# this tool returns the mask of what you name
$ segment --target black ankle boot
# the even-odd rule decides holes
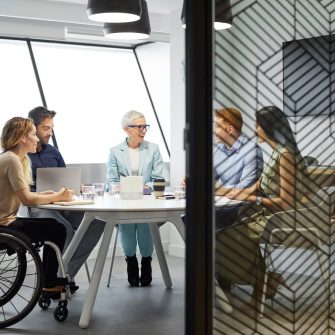
[[[136,255],[129,257],[128,255],[126,259],[127,265],[128,283],[129,281],[130,286],[135,286],[135,287],[139,286],[139,271],[138,262],[136,256]]]
[[[152,281],[152,270],[151,265],[152,257],[150,256],[148,257],[142,257],[141,266],[141,276],[140,278],[141,286],[149,286]]]

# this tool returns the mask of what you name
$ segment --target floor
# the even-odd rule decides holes
[[[172,289],[166,289],[158,266],[157,259],[153,258],[153,284],[149,287],[129,288],[126,278],[126,264],[123,257],[115,257],[112,280],[109,288],[106,287],[109,269],[105,268],[93,312],[90,327],[84,330],[79,328],[78,324],[88,282],[85,271],[81,269],[75,281],[81,286],[68,303],[69,316],[65,322],[59,323],[53,317],[53,311],[57,304],[53,302],[48,310],[44,311],[37,306],[24,320],[6,329],[0,330],[0,334],[23,335],[46,335],[57,334],[86,335],[97,334],[102,335],[109,334],[128,335],[132,334],[141,335],[184,335],[184,259],[175,257],[167,256],[167,260],[173,283]],[[93,269],[93,264],[88,265]]]
[[[284,276],[287,286],[281,286],[278,291],[275,299],[273,302],[266,300],[266,304],[264,318],[255,317],[255,310],[247,306],[246,302],[250,299],[251,288],[246,286],[237,286],[227,295],[234,308],[233,313],[228,314],[216,307],[214,314],[214,335],[225,334],[234,335],[240,334],[247,335],[251,334],[278,335],[286,335],[295,334],[299,335],[320,334],[335,334],[335,319],[334,306],[320,279],[287,273]]]
[[[37,306],[25,319],[11,327],[0,330],[0,334],[23,335],[49,335],[54,334],[89,335],[93,334],[142,335],[184,335],[184,302],[185,296],[184,283],[184,259],[170,256],[166,256],[173,283],[173,289],[165,288],[156,258],[153,259],[153,282],[151,287],[141,288],[129,288],[126,278],[126,265],[123,257],[116,257],[111,284],[107,289],[108,267],[104,271],[92,317],[90,327],[84,330],[79,328],[78,324],[88,282],[84,270],[80,271],[76,280],[81,287],[72,298],[68,305],[69,315],[66,321],[62,323],[57,322],[53,317],[53,310],[57,305],[54,301],[48,310],[44,311]],[[251,288],[246,286],[235,286],[228,297],[234,309],[231,314],[224,313],[218,306],[214,309],[213,331],[215,335],[259,334],[270,335],[275,334],[282,335],[297,334],[301,335],[318,334],[335,334],[335,317],[330,305],[331,301],[325,290],[321,281],[312,277],[297,276],[283,273],[287,283],[287,287],[281,287],[273,304],[267,301],[264,318],[254,318],[255,311],[251,308],[241,309],[241,304],[250,298]],[[89,263],[91,270],[94,264]]]

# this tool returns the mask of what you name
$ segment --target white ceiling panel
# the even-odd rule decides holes
[[[149,12],[165,14],[170,14],[170,12],[176,9],[180,9],[181,10],[183,2],[183,0],[147,0],[149,11]],[[40,0],[43,1],[51,1],[56,2],[71,3],[87,5],[87,0]]]

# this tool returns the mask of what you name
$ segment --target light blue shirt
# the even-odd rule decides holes
[[[143,176],[144,183],[152,188],[152,180],[158,178],[163,178],[162,174],[164,165],[159,149],[158,145],[144,140],[140,145],[139,150],[139,166],[138,175]],[[126,141],[110,149],[107,165],[107,169],[106,182],[116,182],[120,181],[120,176],[131,176],[132,174],[131,162],[129,152],[129,148]]]
[[[263,169],[263,159],[262,152],[257,143],[254,142],[243,134],[241,134],[231,148],[229,148],[224,144],[217,144],[214,149],[214,155],[213,157],[216,180],[220,180],[223,186],[229,188],[247,188],[254,184],[259,178]]]

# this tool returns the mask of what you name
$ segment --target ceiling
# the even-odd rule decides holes
[[[182,6],[183,0],[147,0],[149,12],[156,13],[166,14],[170,14],[171,11],[178,9],[182,10]],[[87,4],[87,0],[42,0],[45,1],[59,2],[70,3],[81,4],[85,5]]]

